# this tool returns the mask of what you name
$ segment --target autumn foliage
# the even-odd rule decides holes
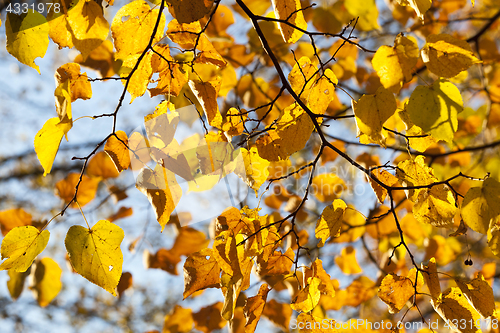
[[[69,273],[74,281],[87,283],[81,276],[124,302],[134,288],[134,275],[121,269],[137,250],[143,253],[144,270],[160,269],[183,280],[182,297],[161,310],[162,322],[150,320],[156,329],[165,332],[216,331],[227,326],[232,333],[276,330],[305,332],[350,331],[341,324],[358,322],[354,330],[377,331],[415,331],[446,328],[461,332],[499,331],[494,289],[498,275],[495,264],[500,256],[500,1],[436,0],[326,0],[316,4],[306,0],[237,0],[229,2],[205,0],[98,1],[88,0],[59,0],[50,6],[22,7],[9,2],[2,7],[7,53],[45,77],[54,74],[41,71],[35,60],[44,57],[49,47],[70,48],[79,54],[70,62],[55,65],[55,113],[40,126],[32,145],[39,163],[29,178],[60,199],[60,205],[45,211],[27,208],[13,199],[0,204],[0,224],[2,233],[0,274],[9,274],[7,286],[13,301],[19,297],[29,276],[39,307],[53,306],[64,289],[60,275]],[[60,154],[71,131],[78,130],[84,116],[95,122],[110,120],[110,129],[83,154],[72,157],[77,169],[60,168]],[[228,196],[230,204],[219,211],[205,210],[201,219],[177,208],[192,193],[205,193],[215,203]],[[72,109],[73,102],[93,99],[93,91],[117,82],[122,83],[119,94],[107,97],[116,105],[110,110]],[[123,104],[138,105],[150,98],[158,105],[144,119],[141,129],[120,128],[118,120],[127,116]],[[133,191],[144,194],[157,224],[148,224],[143,210],[119,204]],[[55,233],[66,236],[57,240],[59,253],[65,253],[69,269],[43,252]],[[169,245],[148,242],[148,230],[174,236]],[[140,236],[128,234],[122,220],[139,222]],[[201,132],[178,139],[182,128],[191,128],[200,123]],[[81,216],[80,225],[64,223],[71,213]],[[123,326],[132,331],[138,330],[129,321]],[[236,193],[229,181],[240,183]],[[229,193],[214,192],[218,185]]]

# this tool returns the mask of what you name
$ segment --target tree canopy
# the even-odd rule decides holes
[[[450,329],[463,333],[500,331],[496,306],[500,249],[500,3],[495,0],[323,0],[317,4],[309,0],[150,0],[61,0],[53,1],[1,2],[0,9],[5,48],[29,76],[54,78],[54,105],[23,154],[0,155],[0,185],[1,269],[11,299],[0,298],[0,322],[29,328],[27,315],[9,310],[28,286],[50,327],[58,327],[49,310],[61,308],[78,328],[99,317],[126,331],[211,332],[226,328],[231,332],[278,331],[291,332],[431,330]],[[160,288],[181,291],[155,306],[149,297],[159,286],[133,283],[136,274],[145,279],[159,272],[168,284]],[[107,87],[113,87],[102,108],[85,106]],[[36,202],[27,202],[18,195],[20,188],[38,193]],[[39,61],[51,53],[54,71],[46,71]],[[63,299],[79,292],[82,300],[68,306]],[[142,118],[141,107],[152,102],[155,106]],[[135,253],[142,253],[144,265],[138,264]],[[126,300],[134,294],[144,295],[140,300]],[[86,136],[98,135],[98,141],[85,141]],[[140,119],[139,123],[123,123],[123,119]],[[72,142],[74,133],[83,140]]]

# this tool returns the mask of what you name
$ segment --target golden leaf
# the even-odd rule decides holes
[[[289,20],[288,22],[299,28],[303,29],[307,29],[307,22],[305,21],[303,13],[301,9],[301,4],[299,0],[286,0],[282,1],[278,0],[272,0],[275,15],[277,19]],[[278,27],[280,31],[285,42],[290,43],[294,43],[299,40],[304,33],[286,24],[279,22]]]
[[[432,73],[445,78],[451,78],[466,70],[474,64],[483,63],[474,54],[469,44],[464,40],[457,39],[447,34],[429,35],[425,44],[421,51],[422,58],[427,67]]]
[[[209,13],[213,5],[213,1],[209,0],[198,1],[190,0],[168,0],[167,3],[169,4],[168,8],[171,15],[181,23],[190,23],[199,20]]]
[[[141,173],[137,176],[136,186],[148,199],[155,211],[156,218],[161,227],[162,232],[169,220],[171,215],[180,199],[182,195],[182,190],[176,181],[174,173],[160,165],[157,164],[153,170],[146,168],[142,169]]]
[[[206,82],[193,81],[189,81],[189,85],[202,107],[207,117],[209,124],[217,128],[222,128],[222,117],[219,111],[217,100],[218,93],[220,89],[221,81],[220,77],[213,80]]]
[[[67,23],[71,29],[73,37],[73,43],[78,50],[82,53],[84,59],[89,55],[91,51],[100,46],[107,37],[109,33],[109,24],[103,15],[103,8],[94,1],[78,0],[77,4],[68,11],[67,16]]]
[[[438,297],[437,300],[431,300],[431,304],[442,319],[446,321],[450,327],[450,328],[462,333],[472,333],[481,332],[480,327],[476,327],[476,323],[479,323],[480,317],[479,313],[471,306],[464,295],[459,288],[453,287],[447,290]],[[460,325],[460,323],[465,321],[468,325]]]
[[[395,113],[397,106],[394,95],[383,87],[379,87],[374,95],[363,95],[358,102],[352,101],[352,106],[355,114],[357,127],[358,130],[357,135],[358,137],[363,136],[359,141],[363,143],[377,143],[383,146],[385,145],[385,138],[382,132],[384,123]]]
[[[296,311],[304,312],[308,312],[312,310],[319,302],[321,295],[321,293],[318,288],[321,282],[321,279],[314,277],[308,279],[306,287],[299,291],[297,295],[291,304],[292,309]]]
[[[393,47],[382,45],[384,46],[379,47],[372,60],[373,67],[377,73],[383,86],[390,91],[394,93],[399,93],[400,90],[405,82],[411,81],[412,78],[411,71],[416,64],[419,57],[417,41],[412,37],[405,37],[400,34],[396,39]]]
[[[424,284],[424,280],[420,272],[418,272],[418,284],[415,288],[414,283],[417,272],[415,268],[414,268],[409,272],[407,277],[399,276],[392,273],[385,276],[378,290],[378,297],[388,305],[390,313],[396,313],[400,311],[411,296],[418,292],[420,288]]]
[[[101,287],[115,296],[117,295],[116,288],[119,282],[122,272],[123,257],[121,252],[120,245],[124,237],[124,233],[122,229],[116,225],[106,220],[100,220],[90,229],[80,226],[73,226],[69,229],[65,239],[65,245],[69,256],[69,260],[76,272],[91,282]]]
[[[266,304],[267,295],[271,289],[269,289],[267,284],[265,283],[260,286],[259,291],[257,295],[249,298],[247,300],[244,307],[244,315],[246,319],[245,329],[245,333],[251,333],[255,332],[256,327],[259,320]]]
[[[70,124],[61,123],[59,117],[54,117],[47,120],[40,131],[35,135],[34,146],[37,157],[44,170],[44,176],[50,173],[54,160],[59,149],[60,143],[63,137],[71,128]]]
[[[128,139],[126,133],[122,131],[116,131],[115,135],[110,136],[106,142],[104,149],[106,153],[112,160],[117,171],[120,172],[126,169],[130,166],[130,153],[128,147]]]
[[[30,287],[33,291],[38,303],[42,307],[46,307],[58,294],[62,288],[61,276],[62,270],[54,260],[50,258],[42,258],[41,260],[37,261],[34,276],[34,285]]]
[[[326,207],[325,208],[322,213],[316,224],[315,233],[316,238],[320,239],[317,247],[322,247],[330,237],[335,237],[339,235],[340,229],[342,227],[344,214],[347,207],[344,201],[340,199],[335,199],[332,204]]]
[[[458,279],[455,280],[458,286],[469,302],[474,308],[482,317],[486,319],[493,315],[495,308],[495,304],[493,291],[490,285],[486,282],[481,273],[478,273],[478,276],[469,283],[465,281]]]
[[[213,254],[212,249],[205,248],[198,252],[191,254],[186,260],[184,267],[184,289],[183,298],[185,299],[192,294],[197,291],[208,288],[220,287],[220,268]]]
[[[9,258],[0,265],[0,270],[12,270],[16,272],[25,272],[32,264],[36,256],[44,250],[48,242],[50,235],[49,231],[46,230],[40,231],[36,228],[32,226],[21,226],[12,229],[4,238],[1,245],[1,253],[2,259]]]
[[[500,216],[500,182],[490,177],[483,182],[481,187],[472,187],[467,192],[462,203],[461,211],[461,215],[466,225],[475,231],[486,235],[491,224]]]
[[[14,209],[11,209],[0,211],[0,227],[3,237],[11,230],[16,227],[21,226],[26,226],[32,224],[32,215],[28,213],[22,208],[18,208]]]
[[[150,41],[155,24],[159,13],[159,9],[151,9],[147,3],[141,0],[134,0],[119,9],[114,18],[111,25],[111,29],[115,47],[117,51],[115,57],[119,59],[125,59],[129,56],[143,52]],[[153,44],[159,41],[163,36],[163,32],[166,20],[162,13],[158,28],[154,37]]]
[[[457,114],[463,110],[463,103],[461,95],[457,87],[447,80],[441,79],[434,82],[434,84],[429,88],[425,86],[417,86],[413,92],[406,108],[413,123],[421,128],[424,132],[428,133],[438,140],[443,140],[451,142],[458,127],[458,123]]]
[[[34,61],[37,57],[43,58],[49,45],[48,33],[49,35],[49,27],[45,18],[42,14],[32,10],[28,10],[28,12],[18,15],[9,12],[7,15],[6,26],[5,26],[7,41],[6,47],[7,51],[22,63],[36,69],[41,75],[39,68]]]
[[[436,262],[435,258],[431,258],[427,266],[423,265],[423,262],[421,265],[423,275],[425,283],[428,287],[431,295],[433,299],[437,299],[441,293],[441,289],[437,272]]]
[[[342,249],[341,255],[335,258],[335,262],[340,269],[341,269],[343,273],[348,275],[353,274],[358,274],[362,272],[362,270],[357,261],[355,256],[356,252],[352,245]]]

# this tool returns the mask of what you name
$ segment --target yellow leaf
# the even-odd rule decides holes
[[[2,259],[9,258],[0,265],[0,270],[12,270],[16,272],[25,272],[30,267],[36,256],[42,252],[45,248],[49,239],[50,235],[49,231],[45,230],[41,232],[36,228],[32,226],[22,226],[12,229],[4,238],[1,245],[1,253]]]
[[[366,230],[365,226],[366,222],[365,217],[361,213],[354,209],[353,205],[348,205],[348,206],[344,213],[343,221],[346,221],[342,225],[340,231],[340,236],[336,238],[330,240],[335,243],[350,242],[354,242],[364,234]]]
[[[218,77],[214,80],[205,82],[193,81],[189,81],[189,85],[202,107],[207,117],[209,124],[217,128],[222,128],[222,119],[217,102],[218,93],[220,89],[221,81],[220,77]]]
[[[351,245],[342,249],[341,255],[336,257],[334,262],[337,264],[344,274],[348,275],[353,274],[358,274],[362,272],[362,270],[358,263],[355,255],[356,253],[355,249]]]
[[[388,186],[394,186],[398,182],[397,178],[385,170],[381,169],[375,169],[371,171],[374,176],[383,183]],[[368,178],[368,180],[377,197],[379,203],[383,203],[387,195],[387,190],[374,181],[372,178]]]
[[[101,287],[115,296],[117,295],[116,288],[119,282],[122,272],[123,257],[121,252],[120,245],[124,237],[124,233],[122,229],[116,225],[106,220],[100,220],[90,229],[80,226],[73,226],[69,229],[65,239],[65,245],[69,256],[69,260],[76,272],[91,282]]]
[[[494,224],[488,231],[488,245],[493,253],[498,257],[500,257],[500,225],[498,224]]]
[[[375,5],[375,1],[373,0],[364,1],[352,0],[344,0],[344,5],[347,10],[353,17],[362,16],[370,12]]]
[[[286,159],[294,153],[304,148],[314,128],[314,126],[309,116],[297,103],[293,103],[284,110],[282,115],[276,124],[276,130],[270,130],[266,135],[259,137],[256,142],[259,154],[263,158],[269,161],[277,161]]]
[[[192,0],[168,0],[167,3],[169,4],[168,8],[171,15],[181,23],[190,23],[199,20],[209,13],[213,5],[213,1],[209,0],[198,1]]]
[[[182,89],[188,81],[188,72],[185,65],[177,63],[170,55],[170,48],[166,45],[159,45],[155,46],[155,52],[152,57],[151,62],[152,69],[154,73],[159,72],[158,82],[156,87],[148,89],[152,97],[162,94],[169,94],[172,96],[178,96]],[[161,58],[158,54],[162,54]]]
[[[326,69],[324,73],[319,80],[317,80],[311,90],[307,100],[309,108],[316,114],[324,114],[326,111],[330,103],[334,100],[335,96],[334,89],[335,91],[335,86],[338,82],[338,80],[334,73],[330,69]]]
[[[383,87],[379,87],[374,95],[363,95],[358,102],[352,101],[352,105],[355,115],[357,127],[357,136],[367,135],[367,142],[377,143],[383,146],[385,145],[385,138],[382,133],[383,125],[395,112],[397,107],[396,101],[393,94],[384,88]]]
[[[189,332],[193,329],[194,322],[192,314],[192,310],[188,308],[184,308],[179,305],[175,305],[174,309],[172,310],[170,314],[166,315],[164,319],[164,323],[162,333],[184,333]]]
[[[423,152],[432,145],[438,142],[435,138],[430,135],[424,136],[425,134],[423,130],[419,127],[414,124],[411,120],[407,108],[408,103],[404,103],[404,110],[399,110],[398,114],[406,126],[406,135],[410,136],[409,141],[410,146],[419,152]]]
[[[446,78],[451,78],[466,70],[474,64],[483,63],[474,54],[469,44],[464,40],[457,39],[447,34],[440,34],[436,35],[431,35],[427,37],[427,41],[421,51],[422,59],[429,70],[435,75]]]
[[[233,136],[237,136],[242,134],[244,130],[244,123],[247,118],[246,110],[242,109],[241,112],[236,108],[232,107],[228,111],[226,115],[226,120],[222,127],[223,131],[228,135],[232,137]]]
[[[305,98],[309,97],[309,92],[315,81],[317,68],[311,64],[311,61],[309,57],[303,56],[295,64],[288,76],[288,79],[292,88],[296,94],[301,94],[298,96]]]
[[[226,324],[226,320],[221,317],[221,311],[223,306],[223,302],[218,302],[209,306],[201,308],[199,311],[193,314],[193,318],[195,323],[195,328],[205,333],[209,333],[215,330],[219,330],[223,328]]]
[[[58,46],[60,50],[65,47],[69,48],[73,48],[74,45],[73,40],[74,36],[73,35],[70,27],[67,22],[67,13],[71,8],[72,0],[63,0],[61,1],[56,1],[61,5],[61,9],[59,13],[57,13],[53,10],[50,10],[47,14],[47,19],[49,27],[49,36]]]
[[[438,298],[441,294],[441,289],[438,275],[437,270],[436,262],[435,258],[431,258],[428,265],[426,267],[422,262],[421,267],[425,283],[428,287],[431,295],[434,300]]]
[[[0,226],[3,237],[11,230],[16,227],[21,226],[32,225],[32,215],[28,213],[21,208],[15,208],[17,209],[12,209],[0,211]]]
[[[48,37],[49,27],[45,18],[43,15],[30,9],[27,13],[19,15],[8,13],[5,27],[7,40],[6,50],[22,63],[36,69],[41,75],[39,68],[34,62],[35,58],[39,57],[43,58],[48,47],[49,41]]]
[[[414,217],[420,222],[430,224],[437,227],[449,227],[453,226],[453,219],[458,209],[455,204],[455,199],[452,192],[446,184],[440,184],[429,188],[413,189],[406,191],[408,199],[415,203],[413,210]],[[433,173],[433,169],[426,166],[423,156],[419,155],[413,160],[409,160],[403,161],[398,164],[397,175],[404,186],[423,186],[430,185],[438,180]]]
[[[469,282],[457,279],[455,281],[462,292],[465,296],[469,302],[474,308],[482,317],[486,319],[493,315],[495,308],[495,304],[493,291],[490,285],[486,282],[481,273],[478,273],[478,276],[476,278]]]
[[[69,89],[66,89],[71,92],[71,97],[69,101],[73,102],[78,99],[86,100],[92,98],[92,93],[91,86],[86,73],[81,73],[80,65],[76,63],[67,63],[56,70],[55,76],[58,88],[67,81],[69,84]],[[63,119],[58,109],[58,113],[61,120]],[[56,94],[56,109],[57,107],[57,96]]]
[[[395,274],[391,273],[385,276],[378,290],[378,297],[388,305],[390,313],[398,313],[403,307],[409,299],[411,297],[417,292],[424,283],[422,273],[418,272],[418,283],[417,288],[414,287],[414,283],[417,271],[414,267],[408,274],[408,277],[399,276]]]
[[[322,247],[330,237],[334,237],[338,236],[341,226],[342,228],[344,214],[347,207],[344,201],[340,199],[335,199],[332,204],[326,207],[325,208],[322,213],[316,224],[315,233],[316,238],[320,239],[317,247]]]
[[[251,333],[255,332],[256,327],[259,320],[266,304],[267,295],[271,289],[269,289],[267,284],[265,283],[260,286],[258,294],[254,296],[247,299],[244,308],[244,315],[246,319],[245,329],[245,333]]]
[[[346,288],[347,294],[345,301],[345,305],[356,307],[370,299],[376,295],[375,284],[372,280],[367,277],[363,275],[355,279],[351,284],[351,285]]]
[[[246,148],[241,148],[241,152],[244,163],[245,170],[236,170],[236,172],[255,192],[258,196],[258,191],[261,186],[267,179],[269,175],[268,167],[271,163],[269,161],[264,159],[259,156],[257,148],[255,146],[248,150],[244,149]]]
[[[414,217],[420,222],[430,224],[437,227],[452,227],[454,223],[454,217],[458,209],[455,204],[455,199],[452,192],[448,186],[444,184],[440,184],[429,188],[421,189],[414,203],[413,210]]]
[[[236,239],[232,232],[233,231],[223,231],[215,240],[213,246],[213,254],[220,268],[226,273],[232,276],[237,276],[241,274],[240,267],[236,245]]]
[[[77,184],[79,183],[77,196],[76,200],[82,207],[88,203],[93,200],[96,194],[100,179],[96,178],[90,178],[85,175],[83,175],[80,183],[80,174],[76,173],[70,173],[66,178],[61,180],[57,182],[55,186],[57,195],[62,199],[63,199],[65,203],[69,203],[73,198],[75,194]],[[78,206],[74,201],[71,206],[73,208],[78,208]]]
[[[74,62],[93,69],[100,72],[100,77],[111,77],[117,73],[118,69],[119,61],[115,60],[115,57],[113,49],[113,43],[109,40],[105,40],[102,44],[91,52],[85,60],[81,54],[80,54],[75,57]]]
[[[330,275],[326,273],[323,267],[321,259],[317,259],[312,263],[311,268],[305,267],[304,278],[314,277],[319,278],[321,282],[318,288],[322,295],[327,295],[331,297],[335,297],[335,290]]]
[[[128,83],[127,90],[131,94],[131,99],[130,103],[132,103],[136,97],[143,96],[146,91],[148,85],[152,76],[153,72],[151,64],[152,52],[147,52],[130,78]],[[132,69],[135,67],[140,56],[140,54],[136,54],[127,57],[123,62],[120,74],[123,77],[128,77],[130,74]],[[123,83],[124,85],[126,81],[124,79]]]
[[[159,9],[155,9],[151,10],[150,6],[145,2],[141,0],[136,0],[120,8],[113,20],[111,25],[111,29],[115,47],[117,51],[115,57],[119,59],[125,59],[129,56],[143,52],[150,41],[157,18],[159,13]],[[158,28],[153,40],[153,45],[162,38],[166,20],[162,13]]]
[[[35,151],[40,162],[44,170],[44,176],[50,173],[55,158],[59,148],[60,143],[64,135],[68,132],[72,125],[61,123],[59,117],[54,117],[47,120],[41,130],[35,135],[34,145]]]
[[[442,319],[446,321],[450,327],[452,329],[462,333],[472,333],[481,332],[480,328],[475,326],[480,321],[480,315],[468,302],[462,293],[459,288],[453,287],[447,290],[439,296],[437,300],[431,300],[431,304]],[[460,322],[465,322],[469,325],[460,325]]]
[[[426,166],[423,155],[419,155],[414,159],[410,159],[402,161],[398,164],[398,166],[396,174],[403,186],[422,186],[429,185],[437,181],[437,178],[434,176],[433,169]],[[414,203],[417,199],[419,194],[422,189],[411,189],[405,191],[408,199]]]
[[[274,299],[270,299],[267,303],[262,314],[272,322],[279,327],[284,331],[287,332],[289,328],[289,324],[293,311],[288,303],[279,303]]]
[[[200,38],[196,47],[200,51],[194,61],[194,63],[199,63],[210,64],[214,65],[218,67],[224,67],[228,64],[224,59],[214,47],[213,45],[204,33]]]
[[[34,276],[34,285],[30,287],[34,293],[38,303],[42,307],[46,307],[58,294],[62,288],[61,276],[62,270],[54,260],[47,257],[37,261]]]
[[[304,312],[308,312],[312,310],[319,302],[321,295],[321,293],[318,288],[321,282],[321,279],[314,277],[308,278],[307,286],[298,292],[297,295],[291,304],[292,309],[296,311]]]
[[[295,26],[304,30],[308,29],[307,28],[307,23],[304,18],[303,12],[301,9],[301,4],[299,0],[272,0],[275,15],[277,19],[288,20],[288,22]],[[299,40],[304,33],[288,25],[283,23],[278,23],[278,27],[280,31],[285,42],[290,43],[294,43]]]
[[[205,233],[190,227],[185,226],[181,228],[171,249],[171,253],[175,255],[179,256],[183,255],[188,256],[195,252],[197,252],[207,247],[210,241],[206,237]]]
[[[100,177],[104,179],[119,177],[119,173],[110,157],[103,151],[101,151],[91,158],[86,168],[86,173],[91,177]]]
[[[257,273],[259,276],[272,275],[276,275],[289,274],[293,263],[295,255],[292,249],[288,248],[284,254],[280,251],[276,251],[269,257],[267,261],[262,260],[260,256],[257,259]]]
[[[67,22],[73,34],[73,43],[78,50],[82,53],[84,59],[89,55],[91,51],[100,46],[107,37],[109,32],[109,24],[103,15],[103,8],[94,1],[83,0],[79,0],[77,4],[68,11],[67,16]]]
[[[117,212],[111,215],[107,218],[108,221],[113,222],[119,219],[125,218],[133,215],[133,209],[130,207],[123,207],[123,206],[119,208]]]
[[[155,211],[156,218],[160,225],[162,231],[169,220],[171,215],[180,199],[182,195],[182,190],[176,181],[174,173],[160,165],[157,164],[153,170],[146,168],[143,169],[137,178],[136,186],[143,194],[147,196],[149,201],[153,207]]]
[[[13,270],[8,270],[9,281],[7,281],[7,287],[11,296],[12,300],[17,300],[22,292],[24,288],[25,279],[29,276],[31,270],[27,270],[26,272],[17,272]]]
[[[122,171],[129,168],[130,164],[130,154],[132,154],[127,147],[128,143],[128,139],[126,133],[122,131],[117,131],[115,136],[110,136],[107,141],[105,145],[104,150],[106,153],[112,160],[118,172]]]
[[[327,174],[323,174],[313,177],[311,188],[312,187],[311,193],[315,195],[317,199],[323,202],[330,202],[340,197],[343,191],[346,187],[344,181],[336,175],[332,173]]]
[[[197,37],[201,32],[202,30],[200,22],[196,21],[188,24],[184,23],[179,23],[176,19],[169,21],[167,32],[167,36],[174,42],[178,44],[183,48],[188,49],[193,49],[196,43]]]
[[[184,267],[184,287],[183,298],[185,299],[192,294],[197,291],[208,288],[216,288],[220,287],[220,268],[213,254],[212,249],[206,248],[198,252],[191,254],[186,260]]]
[[[411,69],[416,65],[419,55],[417,41],[412,37],[405,37],[400,34],[395,40],[394,47],[382,46],[376,52],[372,60],[373,67],[377,73],[383,86],[390,91],[398,94],[404,83],[410,81],[412,77]]]
[[[432,0],[397,0],[400,5],[405,6],[411,6],[415,11],[418,17],[422,20],[424,19],[424,15],[431,6],[432,4]]]
[[[466,225],[475,231],[486,235],[491,224],[500,216],[500,182],[491,177],[483,182],[481,187],[474,187],[469,189],[464,198],[461,209],[461,215]]]
[[[342,323],[336,325],[336,322],[332,319],[324,319],[321,317],[314,316],[313,314],[301,313],[297,316],[296,323],[299,329],[298,330],[299,333],[338,333],[339,331],[334,327],[341,327]]]

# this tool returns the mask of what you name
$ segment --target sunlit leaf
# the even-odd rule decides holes
[[[434,82],[431,87],[421,86],[416,87],[411,96],[406,109],[408,111],[411,121],[425,132],[430,134],[436,139],[451,142],[458,127],[458,123],[457,114],[463,110],[463,101],[460,93],[457,87],[445,79],[441,79]]]
[[[91,282],[101,287],[115,296],[117,295],[116,288],[119,282],[122,272],[123,257],[121,252],[120,245],[124,237],[124,233],[122,229],[116,225],[106,220],[101,220],[90,229],[80,226],[72,226],[68,231],[65,241],[66,248],[68,252],[70,263],[77,272]]]
[[[48,242],[50,235],[49,231],[46,230],[40,231],[36,228],[32,226],[21,226],[13,229],[3,238],[1,246],[1,253],[2,259],[7,259],[0,266],[0,270],[12,270],[16,272],[24,272],[31,266],[36,256],[44,250]]]
[[[432,73],[445,78],[451,78],[475,64],[483,62],[477,58],[472,51],[472,49],[466,41],[455,38],[447,34],[429,35],[425,44],[421,51],[422,58],[427,67]]]
[[[54,260],[50,258],[43,258],[36,263],[36,267],[34,273],[34,285],[30,287],[33,291],[40,307],[46,307],[59,293],[62,287],[61,276],[62,270]]]
[[[363,95],[358,102],[352,100],[352,105],[356,118],[357,129],[358,129],[357,135],[362,143],[369,143],[371,142],[385,145],[385,137],[382,133],[382,128],[384,124],[396,111],[396,101],[392,93],[382,87],[379,87],[374,95]]]
[[[277,19],[288,20],[288,22],[299,28],[303,29],[307,29],[307,23],[304,18],[303,12],[301,10],[301,4],[299,0],[286,0],[282,1],[276,0],[272,0],[275,15]],[[282,23],[278,23],[279,30],[280,30],[282,35],[285,42],[290,43],[294,43],[299,40],[304,33],[286,24]]]
[[[486,234],[491,225],[500,215],[500,205],[498,204],[500,201],[500,183],[495,179],[490,177],[483,182],[481,187],[476,187],[470,188],[466,194],[462,203],[461,215],[465,223],[473,230],[482,234]]]
[[[15,57],[22,63],[36,69],[41,75],[39,68],[34,61],[38,57],[44,57],[49,44],[48,34],[49,32],[49,27],[45,18],[42,14],[32,10],[28,10],[25,14],[17,15],[10,12],[7,14],[7,18],[5,26],[7,41],[6,47],[8,52]]]
[[[344,201],[340,199],[335,199],[332,204],[326,207],[325,208],[322,213],[316,224],[315,233],[316,238],[320,238],[320,242],[318,244],[319,247],[323,246],[330,237],[335,237],[339,235],[339,232],[343,222],[344,213],[347,207]]]

